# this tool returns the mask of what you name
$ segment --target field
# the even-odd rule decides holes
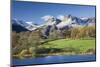
[[[72,40],[60,39],[62,40],[57,40],[49,42],[48,43],[52,45],[46,45],[47,48],[51,47],[58,48],[64,48],[69,47],[76,48],[80,49],[84,51],[91,48],[95,49],[95,40]]]
[[[54,49],[59,49],[58,51],[60,55],[60,52],[59,50],[63,50],[61,52],[62,53],[65,55],[71,55],[72,53],[77,54],[94,54],[95,52],[95,40],[94,39],[90,40],[69,40],[65,39],[61,39],[59,40],[51,41],[45,44],[44,47],[46,48],[50,48],[52,51],[52,49],[56,50]],[[57,52],[56,51],[56,53],[57,53]]]

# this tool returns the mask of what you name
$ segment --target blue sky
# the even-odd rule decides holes
[[[12,18],[15,18],[19,20],[24,20],[26,22],[33,22],[38,24],[42,24],[43,22],[44,21],[40,18],[46,15],[51,15],[57,17],[59,15],[66,15],[71,14],[72,16],[83,17],[95,17],[95,7],[93,6],[85,6],[73,5],[69,5],[65,4],[67,5],[61,4],[50,4],[44,3],[30,2],[15,1],[13,1],[12,6]]]

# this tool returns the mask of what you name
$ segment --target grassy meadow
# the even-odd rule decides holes
[[[60,40],[51,41],[45,44],[44,46],[45,48],[58,48],[58,49],[64,49],[66,53],[65,54],[67,55],[68,52],[72,53],[72,52],[77,52],[78,51],[78,52],[81,52],[81,55],[82,53],[87,53],[90,50],[90,53],[91,51],[95,50],[95,39],[92,40],[67,40],[67,39],[60,39]],[[66,50],[68,50],[67,53]],[[68,49],[69,49],[69,50]],[[72,51],[71,51],[72,50]]]
[[[49,48],[49,47],[62,48],[70,47],[75,48],[82,49],[80,50],[84,51],[90,48],[96,49],[95,48],[95,40],[73,40],[61,39],[62,40],[57,40],[49,42],[48,43],[53,45],[45,45],[45,47]]]

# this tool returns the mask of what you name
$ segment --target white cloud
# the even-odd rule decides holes
[[[30,25],[32,26],[37,26],[33,24],[35,23],[31,22],[25,22]]]
[[[63,20],[64,19],[64,15],[58,15],[57,17],[58,19]]]
[[[34,22],[27,22],[25,23],[31,24]]]
[[[50,15],[46,15],[42,17],[41,17],[44,21],[48,21],[48,20],[53,18],[54,17]]]
[[[25,22],[31,25],[34,23],[32,22]]]

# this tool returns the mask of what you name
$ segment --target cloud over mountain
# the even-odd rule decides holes
[[[50,15],[46,15],[40,18],[43,19],[45,21],[47,21],[53,18],[54,17]]]

